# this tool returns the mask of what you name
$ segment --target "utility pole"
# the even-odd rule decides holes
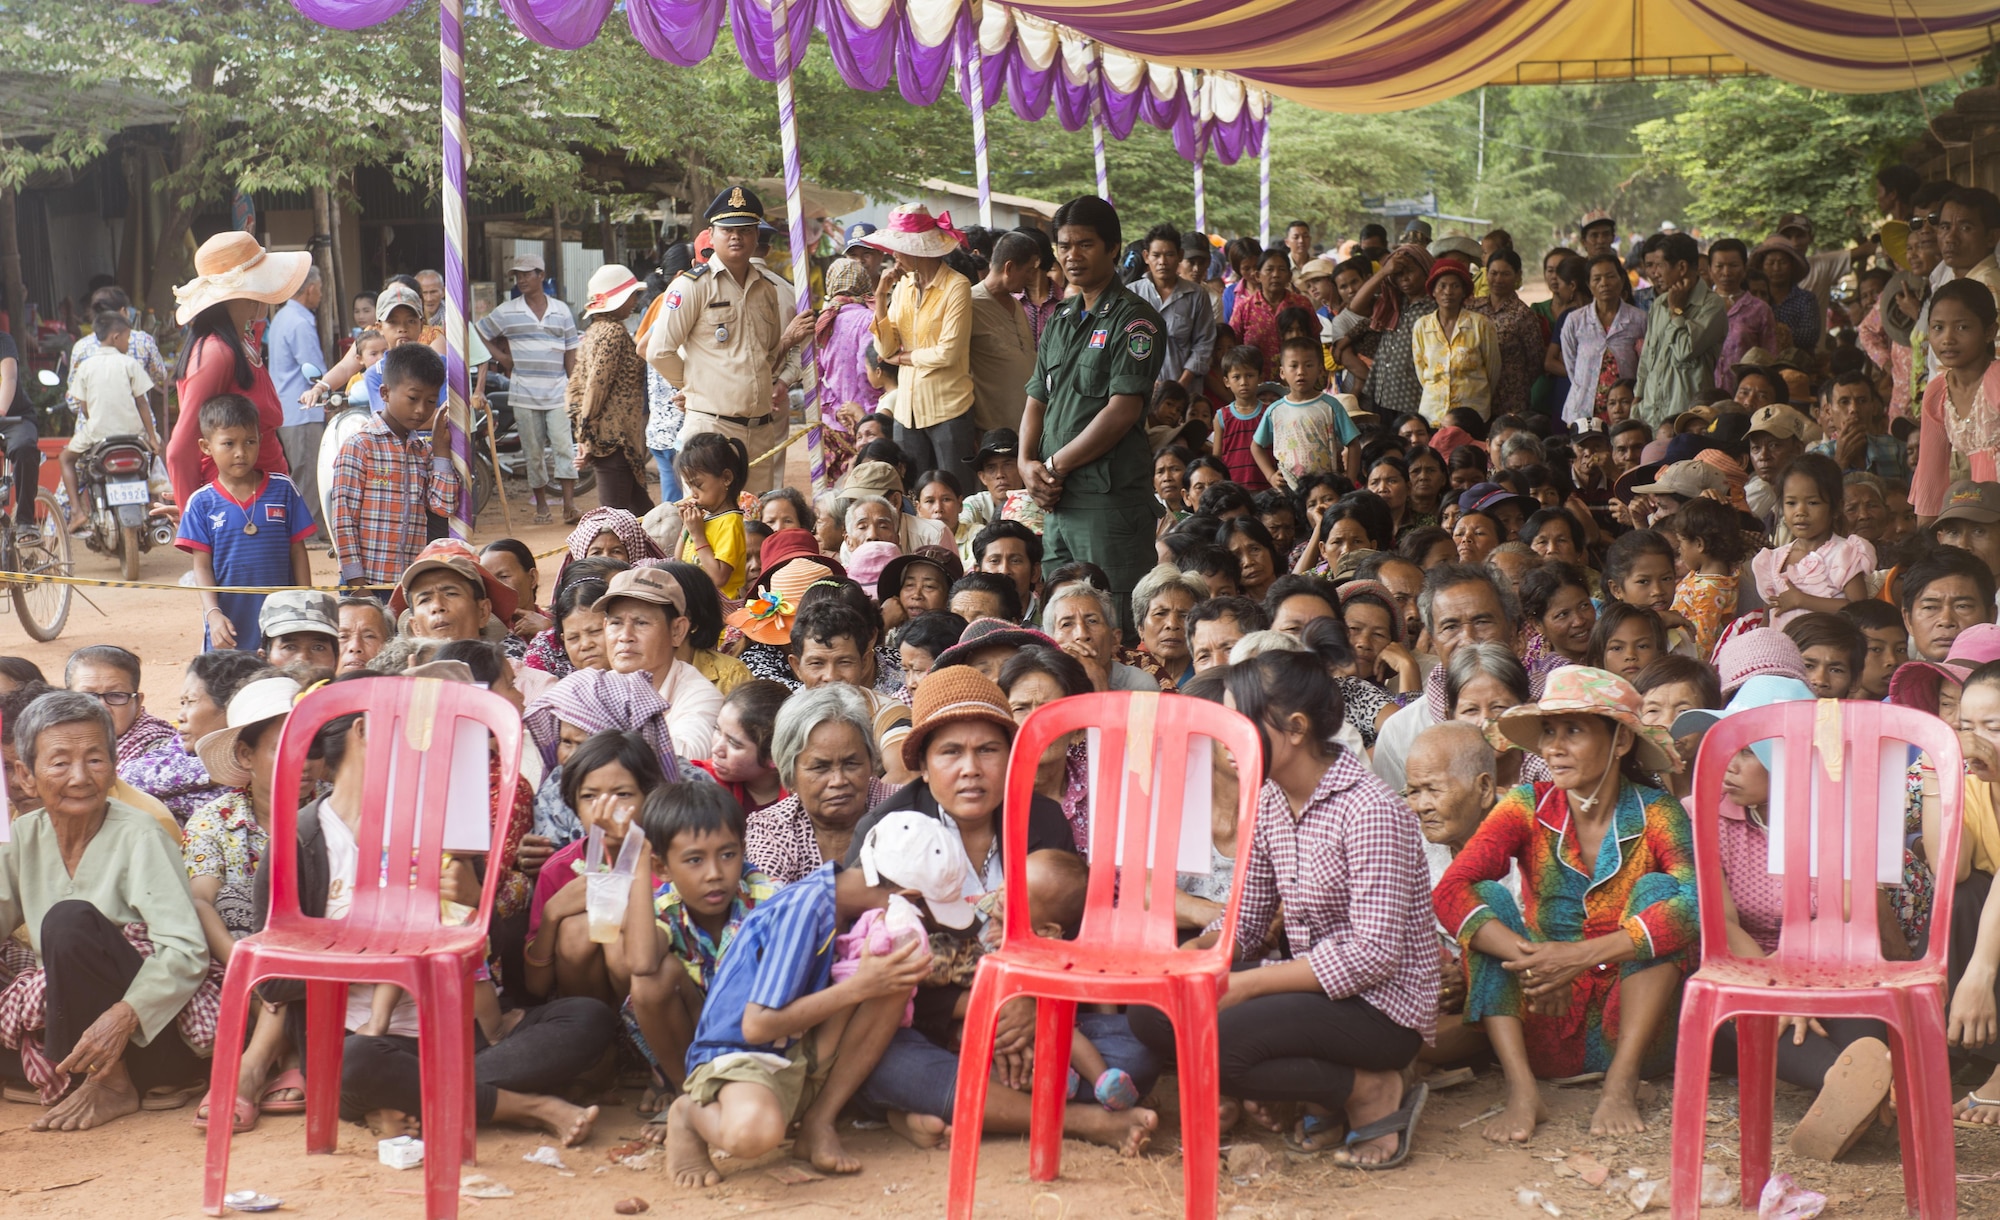
[[[1481,188],[1483,184],[1484,156],[1486,137],[1486,109],[1487,91],[1483,85],[1479,90],[1479,124],[1475,189],[1471,211],[1476,215],[1479,209]]]

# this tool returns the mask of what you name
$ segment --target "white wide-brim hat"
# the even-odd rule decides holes
[[[178,323],[185,326],[204,310],[223,301],[245,299],[276,306],[294,297],[304,283],[313,261],[309,252],[267,252],[248,232],[232,231],[214,235],[200,245],[195,258],[196,278],[175,289]]]

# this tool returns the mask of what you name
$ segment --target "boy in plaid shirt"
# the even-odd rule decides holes
[[[346,441],[336,459],[329,505],[342,582],[392,586],[427,543],[426,511],[449,516],[461,497],[462,481],[451,459],[450,423],[438,399],[446,375],[443,359],[424,344],[406,344],[392,348],[381,358],[383,406],[360,431]]]

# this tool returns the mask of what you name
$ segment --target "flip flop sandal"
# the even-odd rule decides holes
[[[168,1111],[182,1108],[197,1098],[203,1096],[207,1090],[207,1083],[198,1083],[179,1088],[161,1087],[150,1090],[142,1097],[141,1109],[145,1111]]]
[[[7,1102],[19,1104],[33,1105],[39,1107],[44,1104],[38,1091],[29,1086],[8,1084],[0,1092],[0,1096]]]
[[[303,1095],[306,1089],[306,1082],[301,1070],[292,1067],[267,1083],[260,1098],[260,1109],[263,1114],[296,1114],[304,1112],[307,1104],[303,1096],[295,1099],[273,1099],[273,1094],[289,1089],[295,1089]]]
[[[1601,1071],[1581,1073],[1577,1075],[1550,1079],[1548,1083],[1556,1087],[1573,1087],[1598,1083],[1604,1080],[1606,1073]]]
[[[1983,1108],[2000,1109],[2000,1099],[1986,1099],[1969,1090],[1964,1099],[1971,1103],[1966,1112]],[[1990,1123],[1978,1122],[1963,1118],[1954,1118],[1954,1127],[1990,1130],[2000,1129],[2000,1125]]]
[[[535,511],[531,522],[532,524],[541,525],[552,524],[554,519],[553,515],[549,510],[544,509]]]
[[[1414,1131],[1426,1103],[1429,1090],[1427,1083],[1417,1083],[1406,1095],[1402,1106],[1394,1114],[1350,1131],[1343,1142],[1348,1146],[1393,1134],[1401,1135],[1395,1154],[1385,1160],[1370,1163],[1354,1160],[1345,1147],[1335,1151],[1334,1163],[1361,1170],[1378,1171],[1397,1168],[1406,1161],[1412,1148]]]
[[[231,1133],[242,1134],[253,1130],[258,1124],[260,1112],[257,1104],[239,1096],[234,1099]],[[195,1129],[206,1132],[209,1125],[209,1102],[205,1099],[193,1122]]]
[[[1889,1050],[1880,1039],[1862,1038],[1843,1050],[1836,1063],[1827,1071],[1820,1093],[1789,1139],[1789,1147],[1794,1154],[1829,1162],[1839,1159],[1864,1135],[1889,1092],[1892,1076]]]
[[[1301,1115],[1298,1124],[1284,1132],[1281,1140],[1288,1158],[1295,1160],[1311,1159],[1339,1148],[1345,1139],[1346,1124],[1343,1118],[1325,1117],[1306,1113]]]

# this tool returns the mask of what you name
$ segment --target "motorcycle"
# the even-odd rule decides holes
[[[318,508],[331,536],[331,497],[336,459],[343,445],[366,424],[373,411],[366,397],[349,398],[343,390],[335,389],[322,400],[325,424],[317,460],[321,502]],[[476,516],[488,507],[497,482],[484,442],[486,426],[484,413],[475,410],[472,422],[473,511]],[[316,367],[304,366],[306,376],[316,378],[324,375]],[[504,412],[504,395],[500,405],[488,408]]]
[[[78,455],[77,470],[79,495],[88,511],[89,524],[82,536],[89,550],[120,560],[122,579],[138,580],[140,555],[156,546],[171,546],[177,534],[176,522],[153,500],[147,476],[153,460],[140,435],[109,436]]]

